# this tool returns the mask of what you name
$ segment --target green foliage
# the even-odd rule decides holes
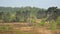
[[[57,22],[57,26],[59,26],[60,28],[60,17],[58,17]]]
[[[41,8],[37,8],[37,7],[21,7],[21,8],[12,8],[12,7],[0,7],[0,16],[1,16],[0,19],[3,20],[4,22],[14,22],[15,21],[15,22],[20,22],[23,21],[23,22],[27,22],[28,18],[32,18],[33,17],[33,19],[30,21],[35,22],[36,19],[42,19],[42,18],[47,18],[48,21],[53,19],[56,20],[59,15],[60,15],[60,9],[56,7],[50,7],[48,9],[41,9]],[[46,16],[49,15],[49,16]],[[36,19],[35,19],[36,16]],[[48,17],[48,18],[47,17]]]
[[[0,29],[0,30],[5,31],[9,29],[5,26],[1,26]]]
[[[52,30],[56,30],[56,23],[53,19],[51,22],[50,20],[50,27]]]
[[[13,26],[9,26],[4,25],[0,26],[0,30],[4,31],[8,31],[13,29]]]
[[[57,7],[49,7],[47,11],[46,10],[47,16],[47,21],[56,20],[57,20],[58,16],[60,12],[60,10],[59,12]]]
[[[42,19],[40,24],[42,25],[40,26],[45,26],[45,21],[46,20]]]

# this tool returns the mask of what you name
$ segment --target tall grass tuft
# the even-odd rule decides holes
[[[40,24],[41,26],[45,26],[45,21],[46,20],[42,19]]]
[[[56,23],[53,19],[51,22],[50,20],[50,27],[52,30],[56,30]]]

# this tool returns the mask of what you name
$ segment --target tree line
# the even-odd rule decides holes
[[[60,15],[60,8],[56,7],[50,7],[47,9],[34,7],[19,7],[21,8],[14,7],[16,8],[8,7],[0,7],[0,20],[3,20],[5,22],[29,22],[30,20],[33,21],[37,19],[47,18],[46,19],[45,21],[49,21],[54,20],[55,22]]]

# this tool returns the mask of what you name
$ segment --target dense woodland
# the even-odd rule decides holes
[[[52,20],[57,21],[58,17],[59,19],[60,13],[60,8],[56,7],[50,7],[47,9],[34,7],[19,7],[21,8],[14,7],[16,8],[8,7],[0,7],[0,20],[3,20],[5,22],[26,22],[31,21],[35,22],[36,19],[45,19],[45,21],[51,21]]]

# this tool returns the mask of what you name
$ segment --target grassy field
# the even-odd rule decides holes
[[[43,26],[43,27],[39,25],[41,24],[37,23],[33,23],[33,25],[29,25],[28,23],[0,23],[0,34],[60,34],[60,29],[58,29],[54,31],[50,29],[49,30],[47,26]]]

